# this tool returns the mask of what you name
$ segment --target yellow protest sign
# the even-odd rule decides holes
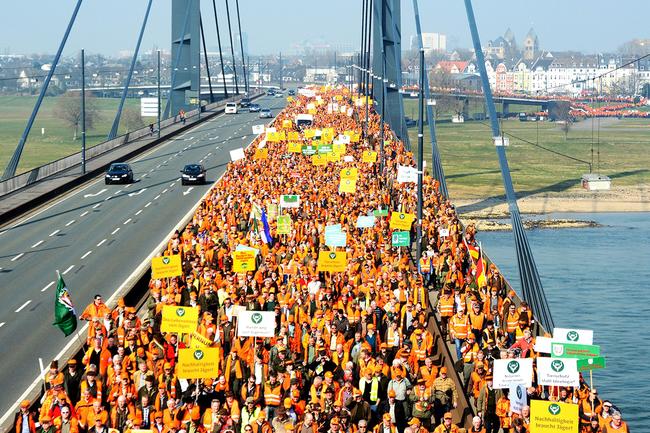
[[[353,137],[355,135],[355,131],[353,130],[345,130],[344,133],[344,135],[346,135],[350,137]]]
[[[292,96],[288,96],[286,99],[288,103],[289,102],[290,103],[294,101],[294,98]]]
[[[257,160],[268,159],[268,148],[264,147],[266,148],[257,148],[254,155],[254,159]]]
[[[410,230],[412,223],[415,219],[415,215],[413,214],[397,212],[392,212],[390,222],[390,228],[393,229],[406,230]]]
[[[340,174],[340,178],[343,179],[350,179],[357,180],[358,178],[358,169],[356,168],[346,168],[341,170]]]
[[[347,262],[347,252],[321,251],[319,254],[317,265],[317,271],[330,272],[343,272],[346,270]]]
[[[233,272],[245,272],[252,271],[256,269],[255,256],[255,252],[247,250],[241,251],[236,251],[232,253],[233,261]]]
[[[350,136],[350,142],[353,143],[358,143],[360,139],[360,134],[354,133],[351,135]]]
[[[267,132],[266,137],[266,141],[269,142],[277,142],[280,140],[280,136],[278,132]]]
[[[375,163],[377,160],[377,152],[373,151],[364,151],[362,155],[362,161],[368,163]]]
[[[301,143],[291,142],[290,141],[287,145],[287,152],[290,153],[301,153],[302,151],[302,147]]]
[[[341,154],[336,152],[331,152],[327,154],[326,155],[329,162],[339,162],[340,160]]]
[[[530,409],[530,433],[555,433],[559,432],[566,433],[578,433],[579,429],[579,406],[574,404],[555,402],[540,400],[531,400]]]
[[[306,129],[304,132],[304,137],[308,139],[313,138],[315,135],[315,130],[313,129]]]
[[[219,348],[188,348],[188,349],[178,349],[178,362],[176,368],[177,378],[190,379],[213,378],[219,367]]]
[[[336,101],[340,101],[342,100],[342,96],[340,95],[336,95],[335,98]]]
[[[195,331],[191,335],[190,348],[195,349],[199,349],[211,347],[213,342],[209,339]]]
[[[317,112],[315,108],[311,109],[309,109],[308,112],[308,114],[315,115]]]
[[[342,143],[335,143],[332,148],[333,152],[335,152],[341,154],[345,154],[346,152],[346,144]]]
[[[288,119],[284,119],[282,122],[282,128],[284,129],[293,127],[292,126],[292,121]]]
[[[356,179],[343,179],[343,177],[340,181],[339,190],[339,192],[354,193],[356,192],[356,186],[357,182]]]
[[[279,132],[278,133],[278,137],[280,141],[286,141],[286,135],[285,131],[281,131]]]
[[[277,217],[277,229],[276,233],[279,235],[285,234],[289,234],[291,233],[292,225],[292,221],[290,216],[288,215],[282,215]]]
[[[320,166],[327,165],[328,161],[327,155],[323,154],[317,154],[311,156],[312,160],[312,164],[315,166]]]
[[[199,307],[163,306],[162,313],[161,332],[170,332],[182,334],[192,333],[197,329],[199,312]]]
[[[154,257],[151,264],[152,274],[152,278],[156,279],[181,276],[183,273],[180,255],[169,255],[171,256]]]
[[[300,136],[299,132],[295,131],[289,131],[287,135],[287,140],[292,141],[298,141],[300,140]]]

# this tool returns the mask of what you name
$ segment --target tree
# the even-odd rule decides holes
[[[80,92],[72,92],[68,91],[63,95],[58,97],[54,109],[54,115],[72,128],[74,128],[73,140],[77,140],[82,118],[81,107],[81,99]],[[100,118],[100,114],[97,103],[96,98],[90,94],[87,94],[85,104],[86,129],[94,129],[95,124]]]
[[[565,141],[566,141],[573,122],[574,121],[573,117],[570,113],[570,104],[566,101],[555,101],[549,104],[549,119],[560,123],[561,130],[565,133]]]
[[[145,126],[138,110],[132,107],[127,107],[123,110],[121,118],[122,122],[126,129],[127,134],[128,133],[141,128]]]
[[[645,98],[650,98],[650,83],[645,83],[647,84],[644,84],[641,91],[641,95]]]

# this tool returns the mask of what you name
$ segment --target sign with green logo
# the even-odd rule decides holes
[[[185,314],[185,310],[182,308],[178,308],[176,311],[177,316],[180,317],[184,316]]]
[[[597,369],[604,369],[606,366],[606,358],[598,356],[590,358],[582,359],[577,359],[577,367],[578,371],[582,372],[583,371],[587,371]]]
[[[289,234],[291,233],[292,225],[292,221],[290,216],[288,215],[281,215],[283,216],[278,216],[277,221],[277,234],[281,235],[284,234]]]
[[[320,154],[324,154],[331,153],[333,150],[333,148],[331,144],[320,144],[322,145],[318,146],[318,153]]]
[[[204,353],[202,350],[198,349],[194,351],[194,357],[196,360],[200,360],[204,357]]]
[[[552,342],[551,355],[556,358],[585,358],[600,356],[600,346],[594,345],[563,343]]]
[[[579,386],[579,375],[575,358],[566,358],[562,359],[556,358],[549,358],[537,357],[537,375],[539,384],[547,386]]]
[[[526,389],[522,385],[518,385],[510,388],[509,397],[510,404],[510,408],[511,412],[516,413],[520,415],[525,405],[527,407],[527,396]]]
[[[579,429],[579,405],[573,404],[540,400],[531,400],[530,405],[530,422],[529,429],[530,433],[578,433]]]
[[[170,332],[182,334],[190,334],[196,330],[198,325],[199,309],[198,307],[182,307],[170,305],[162,306],[162,313],[161,332]]]
[[[202,348],[182,348],[178,350],[178,362],[176,366],[176,373],[178,378],[187,379],[193,379],[210,378],[215,376],[215,372],[219,370],[220,348],[214,348],[204,347]]]
[[[593,344],[593,331],[591,330],[574,329],[564,328],[554,328],[553,335],[553,342],[561,342],[582,344],[591,345]]]
[[[302,148],[302,154],[305,155],[312,155],[316,154],[318,150],[318,146],[308,145],[304,145]]]
[[[388,209],[379,209],[373,211],[373,216],[378,217],[387,217],[388,215]]]
[[[493,366],[493,386],[498,389],[511,388],[520,385],[527,387],[531,386],[533,375],[533,359],[529,358],[524,359],[511,359],[495,360]]]
[[[238,318],[237,335],[240,337],[273,337],[275,333],[276,322],[275,317],[275,312],[259,311],[240,311],[238,314]]]
[[[392,246],[395,247],[406,247],[410,245],[410,232],[406,231],[396,231],[392,233]]]

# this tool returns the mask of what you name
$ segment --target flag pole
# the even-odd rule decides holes
[[[43,379],[43,389],[45,395],[47,392],[47,383],[44,365],[43,363],[43,359],[39,357],[38,360],[40,369],[39,374]]]

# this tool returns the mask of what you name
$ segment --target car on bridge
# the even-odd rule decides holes
[[[187,164],[181,171],[181,184],[184,185],[192,183],[197,184],[206,184],[206,171],[203,165],[199,164]]]
[[[249,112],[259,112],[261,108],[259,104],[255,103],[251,103],[249,107]]]
[[[296,93],[295,90],[291,89],[289,90],[288,91],[288,96],[295,96]]]
[[[133,172],[129,164],[125,163],[112,163],[109,167],[106,173],[105,178],[105,184],[107,185],[115,183],[133,183],[134,179]]]
[[[237,103],[233,102],[228,102],[225,107],[225,114],[237,114],[238,110]]]
[[[239,104],[240,108],[249,108],[251,104],[251,99],[249,98],[242,98]]]
[[[259,118],[273,118],[273,114],[271,113],[270,109],[264,108],[265,109],[261,109],[259,113]]]

